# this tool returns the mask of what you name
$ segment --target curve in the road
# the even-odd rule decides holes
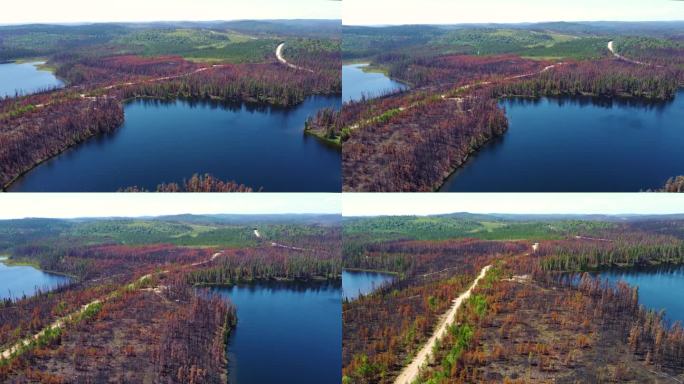
[[[277,46],[276,51],[276,56],[278,60],[278,61],[287,66],[294,69],[307,71],[312,73],[314,72],[313,70],[298,66],[288,62],[284,57],[283,54],[283,50],[285,43],[281,43]]]

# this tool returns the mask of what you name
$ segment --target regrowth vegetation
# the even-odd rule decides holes
[[[552,380],[591,382],[651,382],[667,376],[679,381],[684,375],[681,355],[684,350],[684,331],[679,323],[671,324],[659,310],[641,307],[637,289],[624,283],[606,283],[584,272],[607,268],[629,268],[658,265],[681,265],[684,261],[684,222],[681,217],[661,218],[580,218],[456,214],[442,216],[357,218],[345,220],[344,264],[346,268],[396,272],[399,278],[369,294],[344,303],[343,383],[391,383],[425,343],[452,302],[473,281],[478,270],[487,265],[493,266],[457,311],[455,321],[432,349],[426,364],[420,371],[418,383],[506,382],[510,383],[545,382]],[[509,240],[450,239],[449,232],[455,237],[492,237],[503,239],[515,233]]]

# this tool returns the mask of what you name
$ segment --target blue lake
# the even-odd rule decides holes
[[[597,274],[602,278],[614,282],[621,280],[631,285],[639,288],[639,302],[648,308],[659,311],[664,309],[666,314],[666,318],[671,321],[680,321],[684,324],[684,266],[675,266],[673,267],[663,267],[644,269],[616,270],[606,271]]]
[[[39,91],[64,86],[63,82],[56,77],[51,72],[38,69],[37,65],[44,64],[41,62],[31,62],[29,63],[8,63],[0,64],[0,98],[8,96],[13,97],[17,94],[29,94]]]
[[[350,300],[356,299],[360,295],[365,295],[371,292],[385,284],[392,282],[395,278],[395,275],[375,272],[357,271],[348,271],[344,270],[342,276],[343,294],[343,298]]]
[[[339,281],[335,283],[304,284],[300,283],[260,283],[217,288],[212,290],[231,300],[237,307],[238,324],[228,340],[229,382],[244,384],[279,383],[317,384],[322,383],[339,383],[341,375],[342,337],[341,289]]]
[[[668,178],[684,174],[684,90],[680,90],[673,101],[652,103],[635,100],[603,100],[588,98],[574,98],[508,99],[501,102],[509,119],[509,130],[501,137],[493,140],[469,159],[465,165],[448,178],[442,187],[441,191],[482,192],[633,192],[662,187]]]
[[[7,265],[2,262],[3,258],[0,258],[0,299],[4,299],[8,298],[15,299],[20,298],[24,295],[31,296],[35,294],[37,289],[44,291],[50,290],[69,283],[70,279],[65,276],[47,273],[30,266],[19,266]]]
[[[340,108],[340,97],[315,96],[292,108],[239,105],[226,105],[207,102],[136,100],[125,105],[125,123],[113,133],[95,137],[34,168],[9,187],[9,191],[54,191],[112,192],[135,185],[153,191],[159,183],[180,182],[196,173],[209,173],[223,180],[231,180],[269,192],[339,192],[341,188],[340,152],[303,133],[304,121],[323,107]]]
[[[346,102],[352,100],[356,101],[361,99],[364,95],[368,98],[376,97],[389,91],[402,90],[408,88],[406,85],[391,79],[382,73],[376,72],[366,72],[362,69],[369,64],[351,64],[349,65],[343,65],[342,70],[343,101]]]

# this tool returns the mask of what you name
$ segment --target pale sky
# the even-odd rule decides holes
[[[104,22],[172,21],[200,21],[258,19],[341,19],[341,2],[328,0],[115,0],[111,1],[99,0],[38,0],[26,1],[4,0],[0,14],[0,24],[51,23]]]
[[[477,194],[465,193],[345,193],[342,197],[342,211],[344,216],[414,215],[429,215],[458,212],[481,213],[554,214],[663,214],[684,213],[684,194],[668,193],[548,193],[544,194],[528,193],[481,193]]]
[[[684,20],[684,1],[671,0],[492,0],[344,0],[343,13],[343,25],[427,24],[492,23],[508,23],[554,21],[644,21]]]
[[[341,213],[341,195],[330,193],[158,193],[72,193],[68,194],[56,193],[1,193],[0,198],[0,219],[7,219],[33,217],[48,218],[105,217],[128,217],[185,214],[269,214],[292,213]]]

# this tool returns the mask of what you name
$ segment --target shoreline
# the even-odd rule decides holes
[[[312,129],[306,129],[306,127],[303,131],[304,135],[312,136],[323,143],[341,152],[343,145],[339,136],[334,139],[330,139],[324,136],[316,131]]]
[[[38,265],[31,262],[13,261],[7,256],[0,256],[0,264],[3,264],[9,267],[19,267],[26,266],[31,267],[37,270],[47,274],[55,275],[59,276],[66,277],[75,281],[79,281],[80,280],[77,276],[62,272],[43,269]]]
[[[399,278],[401,277],[402,273],[382,270],[376,270],[364,268],[350,268],[344,267],[342,272],[360,272],[373,273],[391,275],[397,276]]]
[[[242,285],[249,285],[263,283],[281,283],[290,284],[288,283],[320,284],[328,282],[342,282],[342,274],[336,277],[329,277],[317,276],[307,279],[283,278],[278,277],[272,278],[257,278],[250,280],[242,280],[231,283],[198,283],[192,284],[193,287],[200,288],[209,288],[213,287],[220,288],[230,288]]]
[[[505,99],[525,99],[533,101],[541,100],[545,98],[564,99],[562,98],[584,97],[599,100],[610,100],[611,102],[615,100],[632,101],[642,101],[646,103],[666,103],[675,99],[676,95],[669,99],[651,98],[646,98],[639,96],[622,95],[610,97],[586,93],[581,95],[560,94],[535,96],[519,95],[508,95],[497,97],[497,103]],[[472,155],[475,155],[483,148],[494,139],[505,135],[509,129],[508,127],[502,134],[493,137],[486,141],[481,145],[474,148],[464,157],[458,165],[454,166],[447,176],[443,178],[439,185],[433,188],[432,192],[452,192],[442,190],[448,180],[458,171],[465,166]],[[684,90],[684,87],[679,87],[678,90]]]
[[[36,162],[12,178],[6,183],[0,186],[0,192],[11,192],[10,187],[34,169],[43,164],[55,158],[97,136],[102,133],[92,133],[82,139],[56,151],[56,152],[43,159]],[[213,99],[206,100],[205,98],[184,98],[180,97],[168,98],[163,98],[147,96],[135,96],[135,97],[123,99],[120,103],[121,108],[125,110],[125,105],[138,99],[143,100],[152,100],[167,101],[171,102],[179,100],[189,102],[193,101],[208,102],[208,103],[215,102],[219,104],[227,106],[231,102],[223,102],[219,100]],[[281,105],[257,102],[251,102],[248,100],[236,101],[235,104],[268,108],[280,108],[284,109],[297,107],[304,103],[308,98],[320,96],[321,97],[334,97],[342,93],[333,93],[329,94],[321,93],[314,93],[306,96],[304,100],[296,104],[290,105]],[[120,125],[112,129],[109,133],[114,132],[121,128],[125,123],[125,114],[124,117],[124,122]],[[341,143],[339,148],[341,151]]]

